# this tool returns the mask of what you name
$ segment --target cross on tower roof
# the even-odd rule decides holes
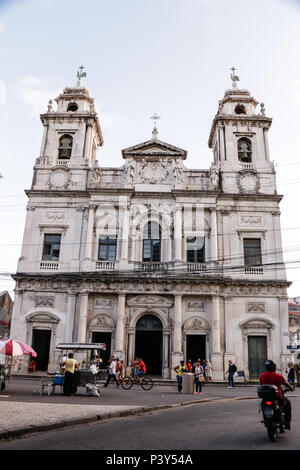
[[[156,122],[160,119],[161,119],[160,115],[159,117],[155,112],[154,115],[150,117],[151,120],[152,118],[154,122],[154,126],[152,132],[152,138],[153,140],[157,140],[158,138],[158,131],[156,126]]]
[[[232,71],[231,76],[232,84],[233,88],[236,88],[237,86],[236,82],[239,81],[239,78],[236,74],[235,76],[235,72],[236,68],[234,67],[233,66],[230,70]]]
[[[83,70],[85,67],[81,65],[80,67],[79,65],[79,70],[77,72],[77,87],[81,87],[82,86],[81,79],[82,78],[87,76],[86,72],[83,72]]]

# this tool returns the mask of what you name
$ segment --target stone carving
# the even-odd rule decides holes
[[[243,225],[251,225],[249,226],[258,225],[263,225],[263,220],[262,216],[252,215],[240,215],[240,224]]]
[[[113,300],[112,298],[108,298],[102,297],[104,298],[95,298],[94,303],[94,308],[97,309],[112,309],[113,307]]]
[[[38,307],[38,306],[49,307],[54,308],[55,296],[42,296],[36,295],[35,302],[35,306]]]
[[[141,183],[152,184],[165,182],[168,176],[168,170],[163,166],[162,166],[161,162],[153,161],[147,161],[143,159],[139,167],[138,175]]]
[[[49,113],[53,112],[53,106],[52,108],[53,102],[54,101],[50,100],[49,101],[47,112]]]
[[[206,302],[204,301],[188,301],[187,306],[187,311],[193,312],[202,311],[200,312],[205,312],[206,310]]]
[[[126,161],[124,171],[124,177],[126,182],[132,185],[134,182],[135,175],[136,169],[134,161],[132,158],[128,158]]]
[[[103,328],[107,328],[111,329],[115,327],[114,322],[112,318],[108,315],[104,314],[98,314],[100,315],[96,315],[92,318],[89,326],[90,328],[94,327]]]
[[[155,295],[141,295],[131,299],[127,302],[128,306],[141,306],[150,305],[154,307],[161,306],[169,307],[173,304],[171,301],[161,296]]]
[[[265,108],[264,103],[261,103],[260,105],[261,109],[260,114],[261,116],[265,116]]]
[[[183,166],[181,160],[177,159],[175,161],[174,159],[172,164],[173,170],[173,176],[175,179],[177,184],[183,183],[184,180],[183,175]]]
[[[207,331],[209,330],[209,326],[207,321],[203,318],[199,317],[191,317],[185,321],[183,329],[186,331],[187,330],[203,330]]]
[[[265,303],[263,302],[247,302],[246,307],[246,312],[249,313],[264,313],[265,311]]]
[[[48,184],[49,188],[55,190],[66,190],[69,188],[71,181],[71,177],[69,169],[65,167],[60,167],[58,168],[53,168],[51,174],[49,175]]]
[[[218,187],[219,181],[219,170],[216,165],[212,164],[210,168],[210,175],[211,183],[216,187]]]
[[[45,219],[48,220],[55,222],[56,221],[64,221],[66,218],[66,213],[62,212],[46,211],[45,215]]]
[[[92,178],[92,180],[95,182],[100,183],[102,176],[102,169],[99,167],[98,162],[97,160],[96,160],[92,169],[92,174],[91,172]]]
[[[240,192],[253,194],[258,193],[259,189],[259,181],[257,176],[255,172],[249,171],[241,171],[237,178],[237,182]]]

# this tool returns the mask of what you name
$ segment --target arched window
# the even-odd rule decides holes
[[[143,244],[143,261],[153,261],[160,262],[161,256],[161,229],[159,224],[150,221],[146,225],[144,229]]]
[[[59,140],[59,159],[69,159],[71,158],[73,139],[71,135],[65,134]]]
[[[252,160],[252,145],[250,140],[246,138],[240,138],[238,142],[238,157],[241,163],[250,163]]]

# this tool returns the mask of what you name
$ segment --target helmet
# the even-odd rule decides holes
[[[276,364],[271,360],[267,360],[265,363],[265,369],[268,371],[275,372],[276,370]]]

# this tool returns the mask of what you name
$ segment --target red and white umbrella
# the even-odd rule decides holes
[[[37,354],[30,346],[23,342],[17,340],[9,339],[5,338],[7,339],[4,339],[0,340],[0,354],[4,354],[10,356],[19,356],[24,354],[28,355],[32,355],[34,357],[38,356],[37,355]]]

